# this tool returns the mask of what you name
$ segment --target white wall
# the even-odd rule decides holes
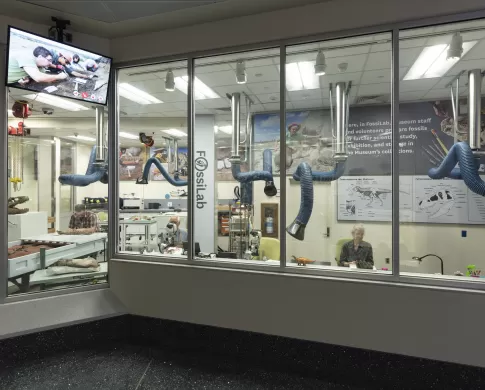
[[[485,339],[475,336],[472,347],[465,340],[469,335],[482,335],[484,320],[483,310],[478,309],[483,305],[484,293],[413,287],[327,278],[230,270],[221,270],[198,267],[111,261],[111,288],[132,314],[243,330],[420,357],[485,367]]]
[[[199,51],[262,42],[275,41],[279,39],[331,32],[422,18],[475,10],[484,9],[483,0],[464,0],[460,1],[450,0],[430,0],[426,1],[416,0],[401,1],[397,0],[366,0],[364,7],[361,0],[336,0],[329,2],[231,19],[210,23],[111,40],[111,52],[117,62]],[[163,42],[163,45],[153,45],[153,42]]]

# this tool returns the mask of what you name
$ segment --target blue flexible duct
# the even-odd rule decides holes
[[[241,183],[241,204],[249,205],[253,203],[253,182],[244,182],[246,183]]]
[[[154,164],[161,173],[166,180],[171,184],[179,187],[188,185],[188,182],[185,180],[179,180],[177,174],[173,179],[167,172],[158,159],[153,157],[148,159],[145,165],[143,172],[142,177],[136,180],[136,184],[148,184],[148,178],[150,170],[152,164]]]
[[[299,213],[293,222],[286,229],[290,235],[299,240],[304,240],[304,235],[306,226],[310,218],[312,213],[314,196],[313,192],[312,171],[310,165],[305,162],[301,162],[298,166],[296,171],[293,176],[294,179],[300,181],[301,197]]]
[[[473,152],[468,144],[464,142],[457,143],[451,148],[439,167],[435,168],[431,168],[428,172],[429,177],[433,179],[442,179],[446,177],[457,178],[462,178],[469,189],[475,193],[485,197],[485,182],[480,177],[478,173],[479,160],[473,154]],[[457,162],[459,165],[459,169],[455,168]]]
[[[334,181],[341,177],[344,173],[345,169],[345,162],[337,162],[335,167],[333,171],[326,172],[322,172],[318,171],[312,172],[312,181],[321,181],[325,182]],[[300,176],[297,169],[293,176],[294,180],[300,181]]]
[[[234,178],[241,183],[246,183],[256,181],[266,181],[265,185],[264,192],[267,196],[274,196],[277,194],[277,190],[274,184],[272,172],[272,153],[270,149],[265,149],[263,155],[263,171],[259,171],[241,172],[240,168],[240,164],[232,162],[232,173]]]
[[[64,185],[81,186],[83,187],[98,181],[100,181],[105,184],[108,182],[107,167],[106,165],[96,165],[96,147],[93,147],[91,152],[89,161],[87,169],[85,175],[73,174],[68,174],[60,175],[58,179],[60,183]]]

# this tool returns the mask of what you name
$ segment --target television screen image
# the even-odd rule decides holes
[[[9,27],[8,68],[5,85],[32,91],[106,105],[112,59],[107,57],[23,31],[13,27]]]

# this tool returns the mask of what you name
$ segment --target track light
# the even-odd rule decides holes
[[[236,80],[238,84],[245,84],[247,81],[246,69],[245,62],[241,60],[237,62],[236,67]]]
[[[315,71],[315,75],[320,76],[325,75],[326,67],[327,67],[326,62],[325,56],[322,50],[319,50],[317,55],[316,62],[314,67]]]
[[[447,60],[455,59],[459,59],[462,57],[463,51],[463,39],[460,33],[461,32],[457,32],[453,34],[447,53]]]
[[[175,90],[175,84],[173,71],[171,69],[167,71],[165,82],[165,90],[171,92]]]

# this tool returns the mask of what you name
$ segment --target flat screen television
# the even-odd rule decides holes
[[[112,58],[78,48],[67,44],[61,43],[9,26],[8,35],[6,85],[35,92],[99,104],[106,105],[107,101]]]

